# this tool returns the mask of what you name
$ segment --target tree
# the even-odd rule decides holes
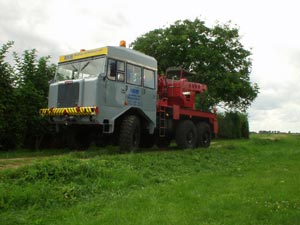
[[[9,63],[4,60],[8,51],[12,46],[14,42],[8,42],[2,45],[0,49],[0,149],[2,148],[7,149],[16,147],[16,135],[14,131],[14,127],[15,119],[12,113],[15,108],[15,102],[16,100],[14,94],[12,74],[13,74],[13,68]]]
[[[14,58],[15,62],[13,66],[4,61],[9,48],[13,46],[13,42],[9,42],[0,46],[0,149],[12,149],[18,147],[35,148],[39,148],[41,143],[46,135],[52,136],[53,130],[53,126],[49,126],[47,120],[39,115],[39,109],[47,106],[48,87],[49,87],[48,81],[53,78],[55,70],[55,65],[49,65],[49,56],[38,58],[36,54],[37,52],[35,49],[31,50],[25,50],[21,57],[16,53],[14,53]]]
[[[240,41],[239,30],[237,27],[232,27],[230,22],[223,25],[218,24],[210,28],[206,26],[204,22],[197,18],[193,21],[188,20],[178,21],[168,27],[153,30],[139,37],[130,45],[133,49],[138,50],[154,57],[158,60],[158,69],[161,74],[170,66],[179,66],[196,73],[194,80],[208,85],[208,91],[205,93],[208,106],[224,103],[225,107],[236,110],[245,111],[257,96],[259,90],[258,85],[250,81],[250,77],[252,63],[250,58],[251,52],[243,47]]]
[[[14,54],[16,63],[15,70],[15,77],[17,89],[16,90],[16,95],[18,98],[19,111],[18,109],[19,126],[18,126],[21,136],[20,142],[23,147],[32,148],[39,148],[45,134],[50,133],[51,126],[48,125],[46,119],[41,117],[39,114],[39,109],[44,108],[47,104],[48,86],[49,86],[48,82],[53,76],[55,70],[55,66],[47,64],[50,57],[42,57],[38,59],[36,53],[36,49],[32,50],[26,50],[20,58],[15,52]]]

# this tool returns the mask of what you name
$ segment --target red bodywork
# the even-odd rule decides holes
[[[207,90],[207,86],[205,84],[190,82],[184,77],[185,73],[191,76],[191,74],[181,69],[175,71],[177,79],[169,79],[170,76],[167,73],[168,76],[160,75],[158,79],[158,91],[159,99],[157,103],[157,108],[158,112],[166,111],[167,108],[172,114],[173,120],[180,120],[181,116],[186,117],[197,120],[204,120],[208,121],[212,128],[212,131],[215,135],[218,131],[217,116],[215,110],[213,113],[209,112],[200,111],[195,109],[195,98],[197,93],[202,93]]]

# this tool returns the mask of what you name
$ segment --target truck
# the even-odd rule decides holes
[[[210,146],[211,139],[217,135],[218,129],[216,110],[201,110],[196,107],[196,98],[207,90],[207,85],[190,81],[196,75],[181,68],[171,67],[162,75],[158,75],[158,64],[156,59],[150,56],[129,48],[121,41],[119,46],[109,46],[88,50],[83,49],[75,53],[60,56],[55,76],[49,85],[48,107],[40,109],[40,114],[48,119],[50,123],[55,124],[57,132],[62,132],[75,142],[78,147],[87,148],[92,142],[101,146],[108,144],[117,144],[121,152],[133,151],[139,148],[149,148],[155,145],[159,148],[167,148],[174,138],[178,148],[184,149]]]

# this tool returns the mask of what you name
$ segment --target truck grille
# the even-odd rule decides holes
[[[58,92],[57,107],[73,107],[78,105],[79,93],[79,83],[66,83],[64,84],[60,84],[58,87]]]

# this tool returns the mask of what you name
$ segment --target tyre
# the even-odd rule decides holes
[[[130,115],[126,117],[125,117],[122,122],[120,127],[119,140],[119,147],[121,152],[125,152],[137,150],[140,144],[140,138],[141,134],[140,130],[140,121],[138,117],[134,115]]]
[[[206,148],[210,146],[211,138],[211,132],[209,124],[205,122],[199,122],[197,125],[198,143],[196,144],[200,147],[202,147]]]
[[[176,129],[175,135],[175,139],[178,147],[183,149],[190,148],[195,148],[197,144],[197,132],[196,127],[192,121],[188,120],[182,120],[184,121],[180,121]]]

